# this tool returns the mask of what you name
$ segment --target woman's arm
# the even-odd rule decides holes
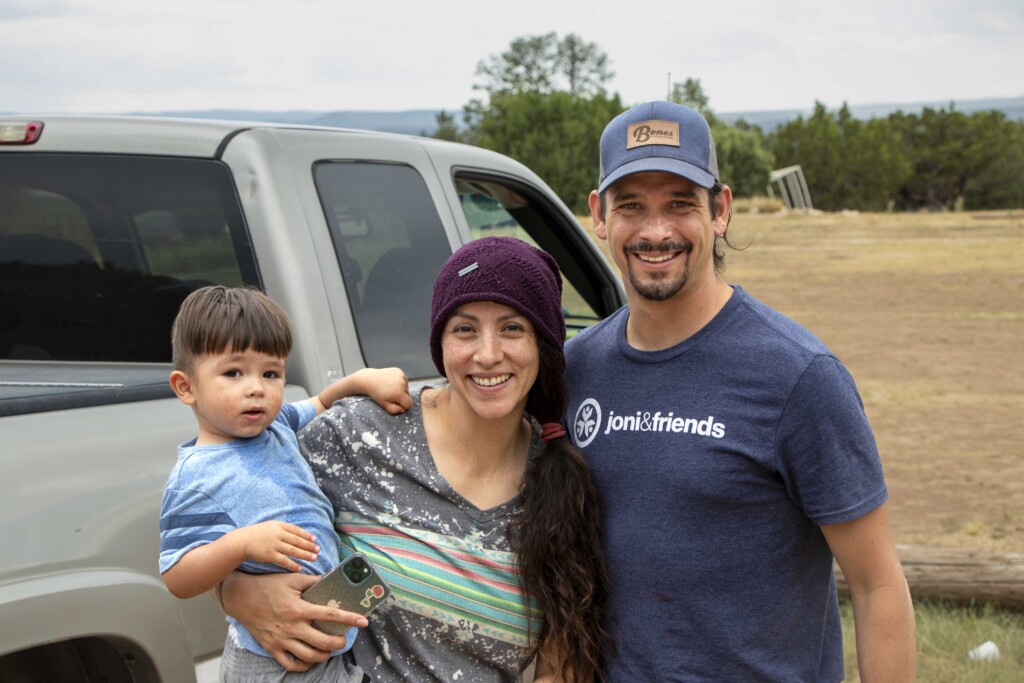
[[[347,640],[342,636],[330,636],[313,627],[312,620],[325,621],[363,628],[369,624],[366,618],[356,614],[307,602],[300,597],[301,592],[315,583],[320,577],[303,574],[277,574],[255,575],[232,572],[222,584],[218,600],[225,612],[242,623],[258,642],[288,671],[306,671],[313,662],[327,661],[332,651],[344,648]]]

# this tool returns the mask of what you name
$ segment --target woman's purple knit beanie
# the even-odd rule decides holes
[[[430,335],[430,348],[435,367],[445,376],[441,344],[441,337],[447,320],[459,306],[476,301],[491,301],[513,308],[532,321],[538,336],[543,338],[560,354],[561,366],[558,371],[564,370],[564,344],[566,329],[561,304],[562,280],[557,263],[549,254],[518,239],[510,237],[487,237],[469,242],[453,253],[438,273],[433,290]]]

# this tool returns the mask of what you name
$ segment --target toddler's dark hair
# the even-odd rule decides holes
[[[192,292],[183,302],[172,326],[172,359],[175,370],[191,372],[198,358],[205,355],[226,352],[253,350],[286,359],[292,348],[292,336],[288,316],[279,305],[258,289],[250,287],[231,288],[222,286],[207,286]]]

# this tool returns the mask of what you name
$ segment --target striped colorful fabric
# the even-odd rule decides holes
[[[512,553],[483,548],[469,539],[447,536],[411,528],[391,528],[352,512],[342,512],[337,516],[336,525],[344,553],[361,552],[368,556],[391,587],[393,600],[401,608],[452,626],[474,623],[479,634],[522,647],[528,643],[530,630],[536,635],[541,625],[541,615],[533,599],[526,596],[519,580]]]

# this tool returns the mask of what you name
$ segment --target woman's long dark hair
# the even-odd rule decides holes
[[[530,646],[528,659],[539,651],[558,654],[561,664],[561,675],[575,681],[600,680],[605,649],[609,644],[603,624],[607,600],[607,581],[601,543],[599,506],[597,492],[584,457],[567,436],[550,440],[526,470],[521,511],[512,521],[509,528],[509,540],[516,553],[524,587],[536,599],[544,617],[543,627]],[[540,363],[537,379],[528,396],[527,411],[541,423],[562,423],[568,404],[568,394],[563,375],[565,358],[548,343],[538,336]]]

